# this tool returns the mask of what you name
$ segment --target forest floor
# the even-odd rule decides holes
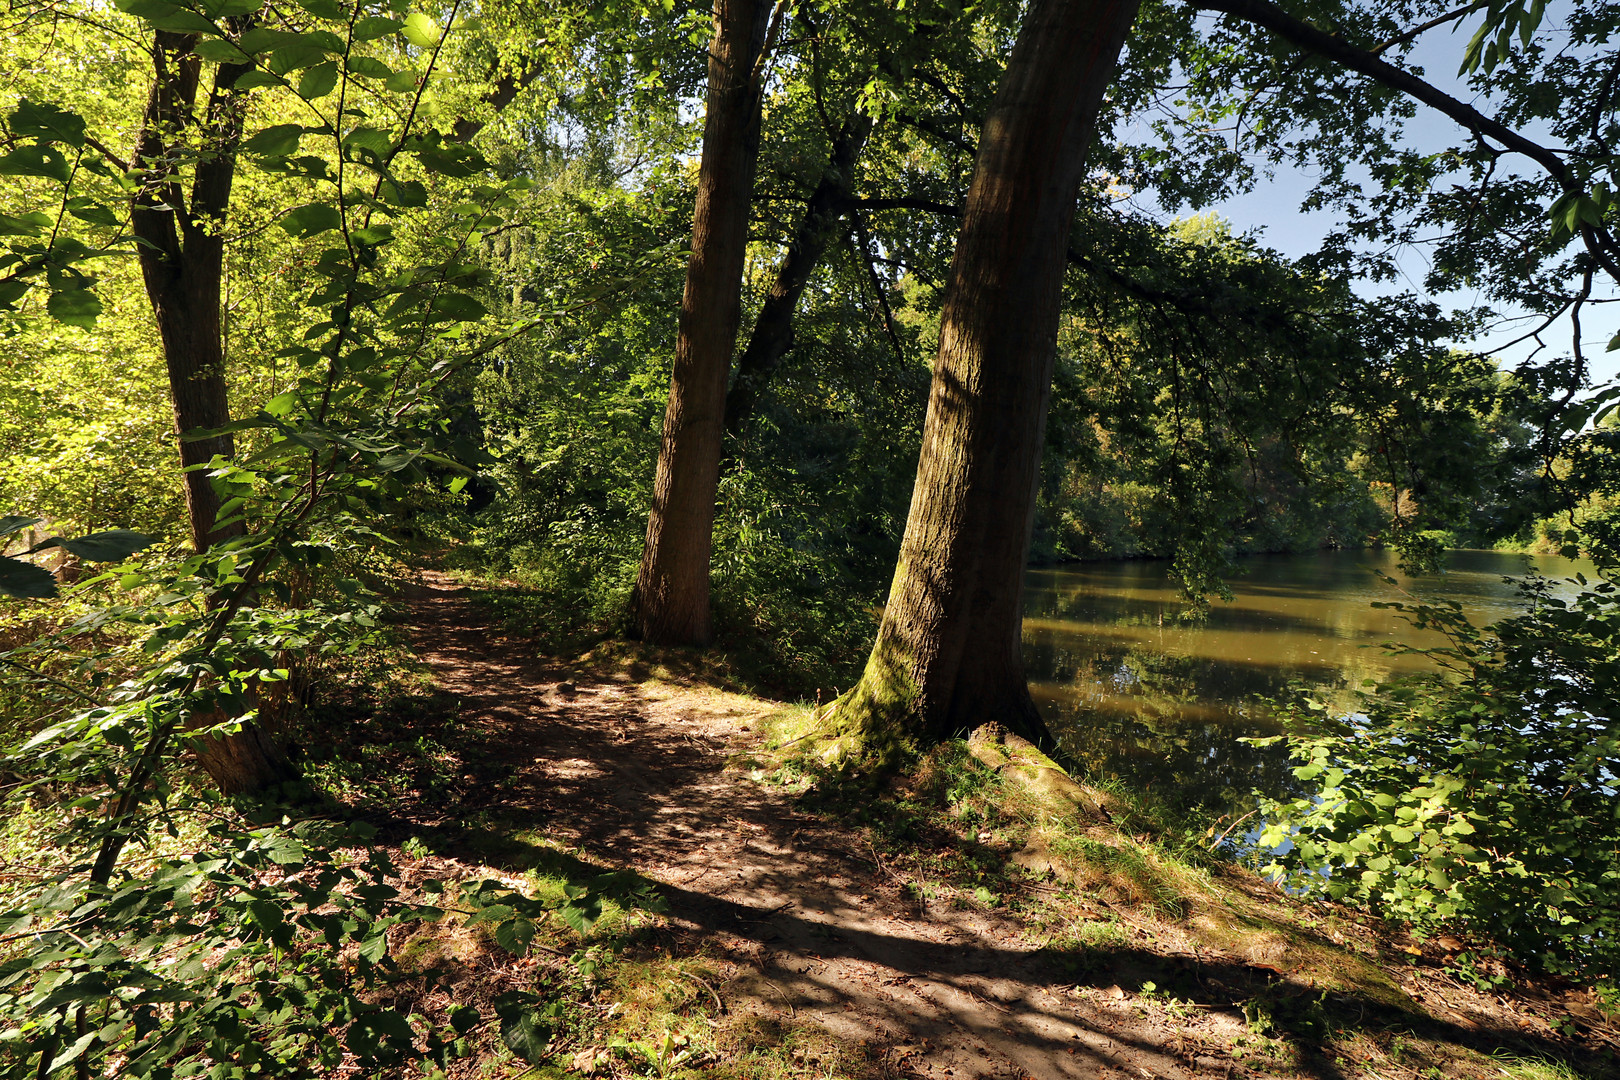
[[[539,987],[556,999],[551,1061],[532,1071],[494,1047],[466,1075],[1001,1078],[1502,1077],[1618,1076],[1616,1022],[1586,990],[1494,977],[1484,964],[1466,981],[1443,949],[1339,910],[1299,904],[1238,867],[1180,867],[1143,836],[1073,843],[1103,869],[1066,879],[1013,867],[1030,845],[1016,822],[952,809],[949,786],[972,788],[970,770],[877,792],[841,789],[834,775],[790,766],[768,744],[808,711],[736,693],[671,669],[669,655],[617,648],[565,660],[538,655],[530,640],[497,627],[468,591],[431,572],[409,598],[410,641],[432,684],[371,718],[372,754],[399,747],[396,787],[372,809],[409,880],[494,876],[517,888],[620,868],[656,884],[668,910],[604,920],[595,948],[558,930],[555,951],[514,959],[472,928],[443,925],[399,952],[443,983]]]

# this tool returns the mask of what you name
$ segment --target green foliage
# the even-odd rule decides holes
[[[21,554],[33,554],[53,548],[59,548],[86,562],[120,562],[152,543],[152,538],[131,530],[117,529],[76,538],[48,537],[34,545]],[[41,567],[17,558],[0,556],[0,595],[34,598],[47,598],[57,595],[56,578]],[[42,519],[8,515],[0,518],[0,540],[41,523]]]
[[[1451,639],[1447,647],[1423,650],[1442,670],[1389,683],[1362,695],[1359,716],[1317,724],[1325,732],[1292,737],[1296,776],[1314,789],[1306,798],[1267,806],[1263,849],[1292,842],[1271,867],[1306,892],[1357,902],[1424,928],[1452,928],[1507,947],[1524,965],[1587,975],[1610,971],[1620,955],[1620,822],[1614,786],[1620,771],[1620,695],[1620,592],[1610,580],[1580,581],[1581,592],[1568,602],[1553,595],[1545,580],[1524,584],[1531,611],[1483,629],[1473,626],[1455,606],[1396,605],[1419,627],[1442,631]]]
[[[371,1071],[420,1060],[445,1064],[454,1053],[458,1032],[375,1002],[394,971],[387,937],[392,926],[441,917],[440,909],[402,899],[386,857],[363,848],[369,834],[317,822],[284,822],[245,831],[232,823],[211,824],[198,848],[184,856],[161,856],[137,873],[85,888],[82,865],[69,867],[16,896],[0,920],[10,940],[26,940],[31,948],[0,965],[0,1041],[29,1052],[11,1054],[7,1076],[50,1075],[77,1063],[99,1070],[110,1055],[118,1055],[120,1074],[139,1077],[191,1074],[222,1077],[255,1072],[289,1077],[322,1076],[349,1057]]]
[[[189,557],[161,553],[79,583],[71,600],[86,612],[56,640],[58,650],[110,636],[115,656],[86,656],[80,685],[32,674],[58,700],[8,760],[8,805],[52,791],[59,871],[17,894],[5,919],[20,947],[5,963],[0,1014],[10,1076],[119,1069],[131,1075],[326,1075],[347,1059],[369,1072],[409,1063],[444,1065],[476,1018],[464,1010],[436,1025],[377,1003],[392,974],[387,929],[438,912],[400,897],[385,859],[338,831],[307,825],[256,829],[229,807],[191,793],[189,759],[247,735],[294,666],[368,646],[379,611],[356,569],[392,544],[380,528],[422,486],[459,491],[486,454],[442,413],[441,388],[480,358],[555,316],[557,307],[503,310],[497,327],[486,302],[490,277],[478,259],[487,232],[508,225],[529,182],[493,176],[481,154],[432,130],[430,78],[453,26],[385,4],[311,4],[285,24],[274,11],[253,22],[235,0],[221,8],[143,2],[80,31],[96,43],[172,32],[162,49],[194,54],[227,113],[259,98],[241,145],[212,123],[170,144],[161,167],[170,180],[227,164],[240,175],[232,225],[248,237],[238,253],[273,250],[281,280],[245,349],[258,362],[260,405],[213,433],[237,433],[244,452],[204,466],[219,497],[222,540]],[[103,140],[120,103],[139,110],[144,94],[89,95],[83,112],[24,97],[6,118],[12,148],[0,170],[25,179],[6,196],[26,204],[0,228],[0,311],[7,332],[50,340],[39,316],[87,330],[127,280],[112,274],[99,286],[82,267],[133,247],[126,225],[145,197],[107,165]],[[545,1027],[525,998],[496,1003],[506,1042],[529,1057],[544,1051]],[[86,561],[120,561],[147,542],[129,531],[45,540]],[[8,591],[46,596],[39,568],[7,558]],[[566,909],[583,928],[601,911],[600,887],[582,883]],[[496,920],[497,938],[514,949],[528,945],[533,921]],[[70,518],[99,517],[79,499]],[[39,518],[6,518],[9,533]]]

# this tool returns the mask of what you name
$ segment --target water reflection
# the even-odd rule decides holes
[[[1521,576],[1531,569],[1560,580],[1592,567],[1573,560],[1478,551],[1453,552],[1444,574],[1414,578],[1399,573],[1393,553],[1365,551],[1255,557],[1245,560],[1230,603],[1216,602],[1205,620],[1183,622],[1183,605],[1161,562],[1095,563],[1031,570],[1028,581],[1023,654],[1037,701],[1065,750],[1093,776],[1117,777],[1186,805],[1202,804],[1225,810],[1242,807],[1255,787],[1279,795],[1294,789],[1289,763],[1280,748],[1257,749],[1237,739],[1275,730],[1264,703],[1302,686],[1346,706],[1355,687],[1422,664],[1422,659],[1388,655],[1387,643],[1440,644],[1439,635],[1416,631],[1394,612],[1369,606],[1375,601],[1454,599],[1478,622],[1490,622],[1518,609],[1517,591],[1503,577]],[[1386,585],[1375,572],[1398,578],[1399,586]]]

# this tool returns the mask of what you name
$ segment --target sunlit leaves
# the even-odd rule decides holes
[[[437,44],[442,33],[442,28],[428,16],[421,13],[414,13],[407,17],[401,30],[402,36],[413,45],[422,48],[432,48]]]
[[[1292,840],[1292,849],[1276,861],[1310,892],[1363,903],[1423,927],[1461,928],[1509,947],[1526,963],[1569,974],[1613,963],[1620,912],[1611,883],[1619,873],[1620,821],[1614,816],[1612,783],[1620,756],[1614,725],[1619,592],[1610,581],[1583,581],[1573,602],[1553,597],[1544,581],[1527,586],[1537,606],[1487,629],[1475,628],[1455,606],[1397,605],[1417,624],[1444,631],[1452,644],[1424,651],[1448,674],[1411,676],[1362,695],[1359,715],[1322,734],[1294,739],[1297,774],[1314,782],[1305,798],[1265,808],[1270,821],[1262,846]]]

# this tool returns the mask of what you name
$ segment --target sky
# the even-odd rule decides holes
[[[1315,251],[1337,223],[1332,212],[1303,213],[1298,209],[1312,186],[1313,177],[1301,171],[1279,168],[1273,180],[1260,179],[1253,191],[1207,208],[1230,222],[1237,233],[1254,233],[1264,245],[1297,258]],[[1464,28],[1455,34],[1443,29],[1431,32],[1412,54],[1411,61],[1424,67],[1428,81],[1490,113],[1488,103],[1476,101],[1454,74],[1476,23],[1464,19]],[[1582,342],[1596,383],[1620,377],[1620,352],[1605,353],[1605,345],[1620,329],[1620,304],[1587,306],[1582,313]],[[1459,129],[1450,119],[1420,107],[1420,114],[1406,124],[1407,141],[1423,149],[1437,150],[1454,143]],[[1409,250],[1400,256],[1405,280],[1361,286],[1368,293],[1410,290],[1426,296],[1422,281],[1427,268],[1421,251]],[[1457,344],[1489,351],[1525,333],[1535,325],[1520,319],[1504,322],[1524,313],[1497,309],[1499,328],[1475,341]],[[1552,355],[1568,355],[1572,328],[1565,317],[1541,335]],[[1428,296],[1445,307],[1488,306],[1484,298],[1467,292]],[[1529,356],[1536,346],[1531,341],[1503,350],[1498,359],[1508,368]],[[1549,23],[1558,18],[1555,4],[1547,15]],[[1607,294],[1620,297],[1620,288]]]

